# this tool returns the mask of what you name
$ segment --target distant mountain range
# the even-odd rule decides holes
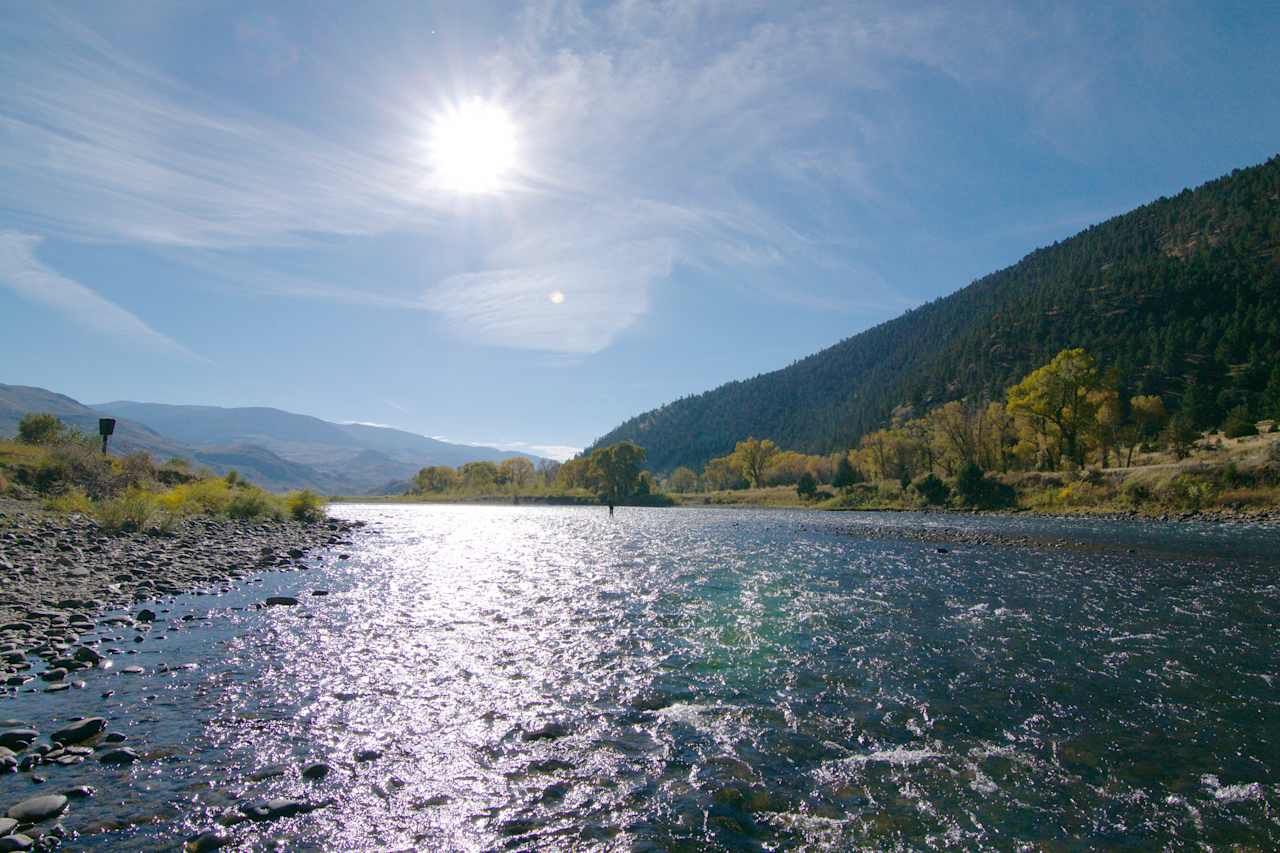
[[[1115,369],[1123,392],[1162,394],[1175,409],[1191,386],[1219,412],[1241,404],[1254,409],[1280,359],[1280,161],[1278,157],[1118,216],[1041,250],[952,294],[870,329],[782,369],[675,401],[630,419],[599,439],[592,448],[630,439],[647,449],[647,465],[660,473],[681,465],[699,467],[749,436],[773,439],[784,447],[812,454],[854,446],[862,435],[884,426],[894,411],[923,410],[951,399],[1001,397],[1005,388],[1067,347],[1086,347],[1105,368]]]
[[[97,435],[99,417],[115,417],[118,422],[110,444],[114,452],[146,451],[160,459],[185,457],[220,474],[232,469],[270,490],[309,488],[328,494],[378,494],[403,490],[407,482],[421,467],[433,465],[457,466],[469,461],[500,461],[521,455],[539,462],[537,457],[492,448],[455,444],[396,429],[362,424],[342,424],[266,407],[227,408],[118,401],[90,406],[43,388],[0,384],[0,436],[16,434],[17,424],[27,412],[49,412],[81,430]]]

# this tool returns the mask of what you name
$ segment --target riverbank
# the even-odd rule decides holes
[[[30,658],[42,659],[63,677],[55,679],[42,674],[47,690],[64,689],[65,679],[79,669],[93,667],[99,654],[77,646],[79,635],[93,627],[100,613],[195,590],[220,588],[232,581],[263,571],[300,568],[306,554],[320,548],[342,546],[356,525],[338,520],[307,524],[290,521],[246,522],[200,517],[179,520],[169,534],[108,531],[84,515],[44,512],[25,502],[5,501],[0,502],[0,681],[9,691],[23,689],[32,679]]]

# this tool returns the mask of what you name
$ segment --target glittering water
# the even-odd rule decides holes
[[[166,849],[246,801],[288,795],[333,802],[312,814],[227,830],[239,843],[295,849],[1036,849],[1161,849],[1238,844],[1280,848],[1280,580],[1275,529],[900,515],[872,519],[906,529],[947,526],[1085,540],[1087,550],[937,544],[849,535],[853,516],[795,512],[621,509],[616,520],[592,508],[340,506],[338,515],[370,521],[342,561],[330,556],[307,573],[279,574],[224,595],[178,598],[144,643],[120,642],[116,669],[91,673],[84,692],[22,695],[0,703],[0,717],[26,717],[44,727],[73,714],[103,714],[147,757],[129,769],[51,768],[48,789],[89,782],[99,794],[75,805],[64,822],[86,849]],[[20,776],[0,777],[0,803],[38,792]],[[304,782],[297,769],[317,759],[335,768],[324,782]],[[271,594],[297,594],[298,607],[247,608]],[[359,749],[382,750],[376,761],[356,762]],[[142,676],[119,672],[131,662],[148,669]]]

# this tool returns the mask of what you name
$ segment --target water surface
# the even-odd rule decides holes
[[[74,713],[101,713],[149,755],[132,769],[52,768],[48,787],[89,781],[99,795],[75,805],[65,821],[84,849],[164,849],[246,800],[293,794],[333,804],[309,815],[229,830],[238,841],[298,849],[1037,849],[1161,849],[1238,844],[1280,848],[1280,661],[1275,642],[1280,610],[1276,530],[1271,528],[910,515],[857,516],[786,511],[620,509],[615,520],[596,508],[347,505],[336,514],[370,522],[341,561],[333,554],[306,573],[274,574],[221,596],[186,596],[166,605],[154,640],[117,644],[146,674],[90,673],[86,690],[74,695],[24,694],[0,704],[0,714],[48,724]],[[849,535],[858,520],[910,528],[928,525],[1087,541],[1106,548],[1074,549],[950,546]],[[297,768],[316,759],[336,768],[323,783],[301,781]],[[19,775],[0,779],[4,803],[34,791]],[[251,609],[268,594],[298,594],[299,607]],[[356,763],[355,750],[381,748],[376,761]]]

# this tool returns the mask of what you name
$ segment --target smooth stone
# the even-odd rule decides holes
[[[203,853],[221,848],[231,843],[231,838],[216,830],[209,830],[189,838],[183,848],[191,853]]]
[[[141,622],[153,622],[157,619],[156,613],[149,609],[141,609],[135,617],[135,620]]]
[[[6,835],[12,832],[17,827],[18,823],[15,819],[4,817],[0,819],[0,836]]]
[[[127,739],[127,735],[117,732],[112,732],[105,735],[102,740],[103,743],[113,744],[125,742]]]
[[[67,807],[69,801],[66,796],[59,794],[50,794],[27,799],[10,808],[7,813],[8,817],[22,823],[37,823],[60,815]]]
[[[102,655],[95,650],[87,646],[79,646],[73,654],[73,659],[83,662],[96,665],[103,659]]]
[[[285,775],[288,769],[285,765],[272,765],[252,773],[249,778],[254,781],[260,781]]]
[[[328,805],[328,802],[312,803],[307,801],[288,798],[278,798],[263,802],[241,805],[240,812],[251,821],[259,822],[308,813]]]
[[[128,748],[120,748],[108,751],[99,757],[99,762],[103,764],[114,765],[121,765],[130,764],[140,759],[140,755],[132,749]]]
[[[313,780],[319,780],[325,778],[331,770],[330,766],[322,762],[317,762],[308,765],[302,769],[301,775],[304,779]]]
[[[145,672],[144,668],[140,666],[132,665],[131,666],[123,667],[120,671],[121,673],[130,674],[140,674]]]
[[[34,729],[23,728],[21,729],[12,729],[0,732],[0,746],[13,750],[24,750],[34,741],[38,734]]]
[[[522,732],[522,740],[529,741],[560,738],[568,734],[569,730],[565,724],[560,722],[552,722],[538,728]]]
[[[377,760],[382,757],[383,753],[382,749],[370,748],[358,749],[354,754],[355,761],[363,763]]]
[[[35,842],[31,837],[24,834],[13,834],[0,837],[0,853],[6,853],[9,851],[28,851],[33,849]]]
[[[73,799],[83,799],[92,797],[95,792],[93,788],[89,786],[78,786],[62,791],[63,795]]]
[[[107,727],[107,719],[99,717],[91,717],[58,730],[50,735],[50,740],[55,743],[62,744],[73,744],[82,742],[102,732]]]
[[[270,596],[265,601],[265,606],[294,606],[299,604],[299,599],[289,596]]]

